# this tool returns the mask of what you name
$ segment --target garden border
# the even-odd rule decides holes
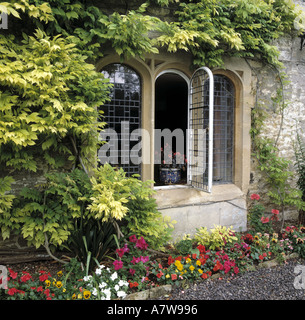
[[[162,285],[162,286],[149,289],[142,291],[136,292],[128,295],[122,300],[142,300],[155,299],[164,295],[170,294],[173,290],[173,286],[171,285]],[[271,260],[262,262],[260,263],[256,266],[252,266],[247,272],[252,271],[254,271],[258,269],[267,268],[271,268],[279,265],[283,263],[279,262],[276,258]],[[300,257],[298,253],[292,253],[289,255],[287,255],[285,261],[286,261],[294,259],[298,259]],[[219,277],[219,273],[217,273],[213,275],[208,279],[215,279]]]

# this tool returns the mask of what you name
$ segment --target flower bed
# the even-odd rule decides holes
[[[149,249],[144,237],[131,236],[121,247],[116,250],[116,258],[110,266],[99,265],[92,274],[87,275],[81,270],[79,262],[74,259],[62,270],[53,275],[43,270],[33,275],[26,271],[16,272],[9,267],[8,272],[8,288],[0,293],[0,298],[9,300],[14,299],[45,300],[73,300],[118,299],[125,298],[127,294],[144,290],[166,284],[180,285],[186,282],[202,281],[216,274],[220,277],[227,275],[234,277],[241,272],[245,272],[252,266],[276,258],[282,262],[291,253],[296,252],[304,257],[305,241],[305,227],[287,226],[282,234],[254,233],[234,234],[236,241],[225,244],[223,248],[212,250],[201,244],[193,242],[191,252],[186,255],[182,255],[177,252],[174,246],[168,248],[172,252],[165,258],[154,258]]]
[[[237,233],[233,229],[217,226],[208,232],[205,228],[199,228],[193,238],[187,236],[175,244],[166,246],[167,255],[163,252],[160,256],[150,249],[144,238],[133,235],[119,242],[112,258],[97,266],[90,274],[82,269],[79,261],[72,259],[68,265],[54,275],[44,270],[32,275],[26,271],[16,272],[9,267],[8,272],[8,287],[4,290],[0,288],[0,299],[60,300],[79,299],[89,300],[118,299],[123,299],[129,294],[164,285],[183,285],[188,282],[202,281],[216,275],[220,277],[227,275],[233,277],[271,259],[276,259],[280,262],[285,261],[286,257],[292,253],[297,253],[301,258],[305,258],[305,226],[288,226],[279,233],[275,232],[271,224],[275,221],[278,214],[277,210],[272,211],[272,219],[262,219],[262,214],[257,214],[262,208],[254,207],[254,213],[250,220],[256,224],[257,228],[251,228],[247,233]],[[252,197],[254,201],[258,201],[259,197]]]

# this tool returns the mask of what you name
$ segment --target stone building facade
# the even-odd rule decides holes
[[[175,228],[175,235],[179,237],[186,233],[193,234],[200,225],[212,228],[215,224],[220,225],[231,226],[236,230],[247,230],[247,208],[249,195],[254,192],[263,194],[268,191],[263,177],[256,167],[255,159],[251,158],[251,140],[249,132],[251,127],[251,110],[255,105],[257,101],[265,107],[269,114],[264,124],[263,130],[268,137],[276,138],[280,131],[279,144],[281,155],[293,161],[294,157],[293,142],[296,136],[296,128],[304,127],[305,90],[303,86],[305,79],[305,49],[300,50],[300,38],[295,34],[290,34],[278,40],[275,44],[280,49],[280,59],[283,63],[290,84],[284,88],[285,100],[290,102],[284,112],[282,120],[271,100],[276,94],[279,84],[277,71],[269,66],[263,65],[256,61],[246,61],[240,58],[226,58],[224,67],[212,70],[213,74],[224,78],[234,86],[234,112],[232,140],[233,144],[233,155],[231,160],[232,172],[232,177],[224,183],[214,180],[211,193],[204,191],[189,184],[163,185],[155,186],[157,203],[160,211],[177,221]],[[141,165],[141,176],[143,180],[158,178],[158,169],[154,164],[154,130],[158,125],[159,108],[158,103],[166,103],[158,98],[158,91],[174,86],[178,91],[183,82],[187,89],[192,76],[191,65],[191,56],[183,52],[171,54],[163,51],[156,55],[147,55],[144,61],[136,58],[125,61],[124,65],[136,73],[141,81],[141,127],[147,131],[149,138],[143,136],[143,158],[147,157],[146,164]],[[121,64],[118,56],[110,51],[97,63],[97,69],[102,72],[107,66]],[[161,10],[150,8],[148,13],[162,18],[171,22],[174,7],[169,7]],[[136,5],[136,1],[128,2],[128,8],[119,1],[115,9],[122,13]],[[114,4],[108,5],[103,1],[102,9],[111,12]],[[294,210],[290,210],[289,216],[295,218],[298,213]],[[188,100],[182,108],[188,109]],[[168,126],[172,127],[173,123],[168,120]],[[296,2],[304,7],[303,1]],[[177,112],[183,113],[181,108]]]
[[[290,83],[285,89],[285,99],[289,101],[289,106],[285,109],[282,126],[280,115],[274,111],[271,98],[275,96],[279,84],[276,71],[255,61],[246,61],[240,58],[228,58],[224,60],[224,67],[212,69],[213,76],[233,89],[220,92],[224,100],[233,97],[232,107],[230,139],[231,153],[226,155],[231,171],[231,176],[222,183],[220,178],[214,177],[211,192],[192,186],[187,179],[184,184],[160,185],[154,186],[159,210],[176,221],[174,235],[179,237],[185,234],[194,234],[197,228],[204,226],[211,228],[215,225],[231,226],[237,231],[247,230],[247,208],[249,195],[254,192],[259,193],[267,192],[264,179],[256,167],[255,159],[251,158],[251,140],[250,136],[251,120],[251,111],[258,100],[268,108],[269,115],[264,125],[264,133],[271,137],[276,137],[281,126],[279,145],[282,155],[293,160],[294,156],[293,142],[296,136],[296,127],[305,129],[305,49],[300,50],[300,38],[294,33],[278,40],[276,44],[280,50],[280,59],[283,63]],[[155,147],[154,134],[162,114],[162,108],[173,108],[172,113],[179,114],[161,125],[161,130],[168,126],[173,130],[181,125],[180,120],[188,117],[190,83],[193,73],[191,66],[191,55],[185,52],[150,54],[143,59],[133,58],[123,62],[110,48],[96,65],[97,70],[109,76],[112,74],[115,83],[116,72],[122,74],[117,77],[118,88],[123,86],[130,87],[129,79],[134,78],[132,93],[135,98],[117,99],[124,110],[128,99],[128,116],[125,120],[132,120],[149,134],[142,136],[142,157],[145,161],[133,170],[139,170],[142,180],[156,180],[158,169],[154,162]],[[112,8],[121,13],[138,7],[138,1],[106,0],[97,4],[106,13],[114,12]],[[175,7],[171,5],[167,8],[148,8],[148,14],[160,17],[167,21],[172,21]],[[40,179],[40,176],[20,176],[15,185],[16,189]],[[107,122],[112,119],[114,123],[124,121],[124,117],[118,118],[109,111]],[[166,95],[176,101],[177,105],[167,104]],[[189,124],[184,121],[183,128],[186,137]],[[296,2],[305,8],[305,2],[298,0]],[[297,212],[291,210],[291,215],[295,217]],[[179,99],[174,99],[179,92]],[[227,108],[231,103],[225,102]]]

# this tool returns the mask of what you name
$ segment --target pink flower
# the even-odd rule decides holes
[[[261,217],[261,222],[264,223],[268,223],[269,222],[269,218],[267,217]]]
[[[138,242],[137,241],[136,235],[133,235],[129,237],[129,241],[134,243]]]
[[[144,264],[145,263],[149,261],[149,256],[143,257],[142,255],[140,258],[140,262],[141,260]]]
[[[133,259],[131,261],[132,264],[135,264],[140,262],[141,260],[140,256],[139,258],[138,256],[137,258],[133,256]]]
[[[261,197],[257,194],[253,194],[250,196],[251,200],[259,200],[260,198]]]
[[[278,215],[279,214],[279,210],[274,209],[273,208],[271,212],[274,214]]]
[[[147,249],[148,245],[142,236],[138,241],[137,239],[136,246],[136,247],[143,250]]]
[[[135,274],[136,270],[131,268],[129,269],[129,273],[133,276]]]
[[[120,248],[122,249],[116,249],[116,252],[120,258],[121,257],[123,256],[125,252],[124,248]]]
[[[115,271],[116,270],[118,270],[122,268],[123,266],[123,262],[119,260],[115,260],[113,263]]]
[[[123,248],[124,253],[128,253],[130,250],[128,247],[127,243],[126,242]]]

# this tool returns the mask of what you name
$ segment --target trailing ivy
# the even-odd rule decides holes
[[[268,189],[267,195],[272,203],[276,205],[280,208],[282,217],[282,228],[285,221],[285,211],[288,206],[300,210],[305,210],[305,203],[302,197],[302,192],[299,187],[294,185],[294,181],[295,175],[293,162],[280,155],[280,151],[278,147],[278,143],[280,135],[282,123],[279,126],[278,133],[276,139],[266,137],[263,132],[264,124],[268,114],[264,105],[259,105],[258,102],[252,110],[252,121],[250,133],[252,140],[252,154],[257,161],[257,168],[261,171],[265,178]],[[287,107],[287,103],[283,97],[285,78],[283,74],[280,74],[281,87],[277,92],[277,96],[272,100],[276,107],[275,112],[281,115],[281,120],[283,117],[283,110]]]

